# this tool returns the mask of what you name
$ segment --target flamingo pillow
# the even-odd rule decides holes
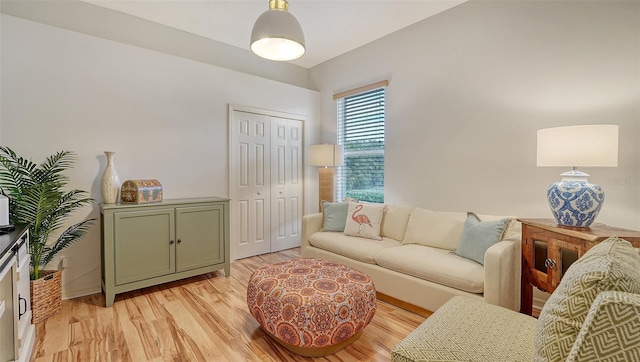
[[[381,204],[359,203],[349,202],[347,217],[344,233],[346,235],[357,236],[370,239],[381,240],[380,231],[385,205]]]

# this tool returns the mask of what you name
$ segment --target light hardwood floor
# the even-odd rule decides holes
[[[335,354],[320,358],[307,358],[290,353],[265,334],[246,308],[246,286],[251,272],[262,265],[300,257],[299,248],[240,260],[232,263],[231,276],[227,279],[221,271],[118,295],[112,308],[105,308],[103,295],[99,294],[63,301],[62,311],[37,325],[35,346],[32,361],[258,361],[389,361],[392,347],[419,325],[425,318],[379,300],[375,317],[356,342]]]

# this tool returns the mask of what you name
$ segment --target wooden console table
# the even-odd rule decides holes
[[[640,247],[640,232],[596,223],[587,228],[581,227],[570,227],[557,224],[556,219],[518,219],[522,224],[522,264],[521,287],[521,313],[532,315],[533,291],[534,286],[545,292],[552,293],[559,284],[564,273],[571,264],[598,243],[612,236],[617,236],[630,242],[635,247]]]

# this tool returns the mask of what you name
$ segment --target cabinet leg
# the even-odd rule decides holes
[[[533,288],[528,282],[522,281],[521,290],[521,307],[520,312],[528,315],[532,315],[533,293]]]
[[[225,277],[229,277],[230,275],[230,264],[228,263],[226,263],[224,269],[225,273]]]
[[[112,306],[114,302],[115,298],[115,293],[104,292],[105,300],[105,307],[108,308]]]

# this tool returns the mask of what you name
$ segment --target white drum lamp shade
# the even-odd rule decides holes
[[[251,36],[250,47],[253,53],[263,58],[276,61],[287,61],[299,58],[305,53],[305,43],[304,34],[302,28],[297,20],[292,14],[288,12],[288,4],[286,0],[269,0],[269,9],[259,16],[254,25]]]
[[[342,166],[343,164],[343,148],[341,145],[321,144],[316,145],[311,145],[309,148],[309,165],[314,166],[320,166],[319,173],[319,194],[320,210],[322,210],[322,202],[325,201],[333,202],[334,192],[334,176],[333,167]]]
[[[309,149],[309,165],[314,166],[328,167],[343,166],[343,148],[341,145],[321,144],[311,145]]]
[[[592,224],[600,210],[604,201],[604,193],[601,187],[588,181],[589,174],[578,171],[576,167],[616,167],[618,160],[618,125],[580,125],[542,129],[537,132],[537,166],[559,167],[564,166],[573,168],[572,170],[561,174],[562,180],[551,185],[547,191],[547,195],[550,207],[559,225],[581,227],[587,227]]]

